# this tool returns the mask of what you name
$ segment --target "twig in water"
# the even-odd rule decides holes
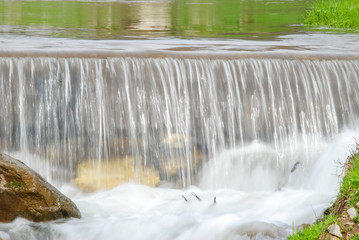
[[[188,201],[184,195],[182,195],[183,198],[187,203]]]
[[[292,173],[296,170],[297,166],[301,163],[300,162],[296,162],[293,167],[292,166],[291,173]]]
[[[314,208],[311,206],[311,207],[316,219],[316,221],[317,223],[319,219],[318,218],[316,213],[315,212]]]
[[[201,200],[194,192],[190,193],[198,199],[198,201],[202,201]]]
[[[210,205],[210,207],[212,207],[216,205],[216,197],[214,197],[214,201],[213,204]]]

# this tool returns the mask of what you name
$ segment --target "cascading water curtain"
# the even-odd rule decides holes
[[[172,181],[181,187],[196,183],[196,177],[203,163],[225,149],[233,149],[254,141],[260,141],[273,145],[275,149],[291,148],[299,139],[309,146],[317,143],[318,139],[329,138],[345,128],[359,127],[359,63],[355,61],[333,60],[298,60],[264,59],[215,60],[163,58],[118,58],[100,59],[68,58],[39,58],[0,58],[0,145],[2,151],[13,152],[23,151],[41,156],[49,169],[63,169],[56,173],[57,182],[65,182],[75,177],[77,164],[88,159],[94,162],[108,161],[119,156],[131,157],[136,167],[148,166],[159,170],[161,181]]]

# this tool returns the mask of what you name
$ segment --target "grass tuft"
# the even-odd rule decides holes
[[[311,225],[311,226],[307,228],[303,228],[303,230],[302,231],[298,231],[294,234],[290,235],[288,238],[288,240],[309,240],[318,239],[322,233],[322,232],[326,230],[327,227],[338,220],[337,217],[338,216],[330,215],[324,218],[321,222],[320,220],[317,224]]]
[[[307,13],[305,23],[310,26],[325,26],[335,28],[353,30],[359,30],[359,0],[319,0],[314,3],[313,9]]]
[[[355,204],[359,202],[359,155],[357,154],[352,156],[350,161],[347,163],[346,168],[346,173],[342,181],[340,191],[338,196],[348,201],[348,205],[350,206],[354,206]]]

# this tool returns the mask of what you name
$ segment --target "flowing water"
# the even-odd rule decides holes
[[[313,223],[335,199],[342,174],[342,167],[359,137],[359,43],[357,34],[317,33],[303,25],[305,12],[311,5],[312,0],[240,0],[186,0],[54,1],[0,0],[0,150],[25,162],[72,199],[80,209],[84,218],[35,223],[19,218],[12,222],[0,224],[0,238],[4,240],[125,239],[284,239],[303,224]]]
[[[359,121],[359,62],[351,59],[332,59],[322,60],[310,59],[252,58],[234,59],[162,57],[62,58],[40,57],[4,57],[0,58],[0,68],[1,114],[0,137],[2,150],[26,162],[73,199],[83,213],[83,219],[42,223],[32,223],[22,219],[0,226],[2,239],[283,239],[303,223],[312,223],[327,208],[336,195],[342,167],[357,137]],[[87,160],[94,164],[131,157],[136,174],[126,179],[132,183],[121,184],[112,189],[89,193],[82,192],[71,182],[76,176],[77,165]],[[142,167],[156,169],[160,174],[160,182],[157,188],[138,185],[143,177]],[[164,163],[174,167],[175,171],[161,168]]]

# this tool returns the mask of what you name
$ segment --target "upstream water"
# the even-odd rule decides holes
[[[342,167],[359,137],[359,43],[357,34],[327,34],[328,29],[320,29],[316,32],[303,25],[305,12],[311,6],[312,0],[256,0],[188,0],[52,1],[0,0],[0,150],[25,162],[72,199],[80,209],[84,218],[35,223],[22,219],[0,225],[0,238],[4,240],[125,239],[224,239],[284,239],[304,224],[313,223],[335,199],[342,174]]]
[[[85,50],[82,58],[68,56],[56,57],[56,52],[36,50],[36,58],[14,51],[24,57],[10,57],[8,52],[2,51],[0,67],[1,115],[0,135],[2,150],[23,161],[39,172],[75,202],[84,218],[42,223],[32,223],[20,218],[9,224],[0,224],[0,238],[5,239],[284,239],[302,224],[314,222],[335,198],[339,184],[342,166],[358,138],[359,112],[359,63],[354,56],[330,57],[320,60],[315,54],[310,57],[297,56],[290,59],[270,55],[252,58],[233,56],[225,60],[223,52],[205,58],[190,54],[185,58],[159,51],[160,56],[115,56],[108,58],[91,58]],[[115,160],[123,161],[123,157],[133,158],[136,175],[127,177],[128,183],[120,184],[112,189],[89,193],[82,190],[72,180],[77,177],[77,165],[90,160],[94,164]],[[161,175],[157,188],[138,184],[143,179],[142,167],[155,168]],[[163,162],[175,167],[175,174],[170,170],[161,168]],[[127,175],[122,169],[117,175]],[[117,140],[126,139],[130,144]]]

